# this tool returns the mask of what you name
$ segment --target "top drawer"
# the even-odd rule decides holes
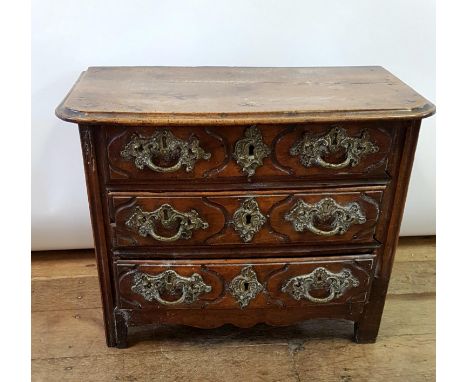
[[[115,127],[109,126],[104,129],[104,152],[107,157],[108,180],[140,183],[151,182],[167,182],[189,180],[194,181],[220,183],[247,183],[253,180],[272,181],[286,181],[308,179],[332,179],[388,177],[388,165],[397,125],[402,122],[378,122],[362,123],[283,125],[235,126],[204,127],[200,126],[168,127]]]

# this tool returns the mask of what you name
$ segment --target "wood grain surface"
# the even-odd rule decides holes
[[[357,256],[343,256],[332,261],[327,258],[288,258],[271,260],[267,259],[250,260],[248,264],[255,269],[256,278],[263,288],[243,309],[239,309],[239,304],[226,287],[247,265],[241,261],[232,261],[227,264],[225,260],[191,260],[170,262],[166,261],[134,261],[124,260],[116,262],[116,272],[118,276],[118,307],[122,308],[155,311],[171,309],[193,310],[195,308],[208,310],[215,309],[233,309],[229,319],[224,318],[221,324],[237,321],[252,325],[258,322],[249,311],[253,309],[299,307],[304,318],[306,310],[315,306],[310,301],[294,299],[291,295],[282,291],[282,286],[291,278],[309,273],[320,267],[324,267],[331,272],[338,273],[347,268],[357,283],[344,291],[342,296],[337,296],[332,302],[314,307],[324,316],[328,307],[345,302],[347,305],[345,310],[351,313],[354,304],[365,303],[368,288],[371,278],[374,256],[359,255]],[[132,289],[135,271],[150,275],[157,275],[170,268],[182,277],[189,277],[196,273],[201,276],[203,282],[211,287],[210,291],[202,294],[191,304],[174,306],[170,307],[146,301],[141,294],[135,293]],[[205,319],[189,319],[191,312],[184,311],[179,313],[171,311],[167,315],[174,319],[179,314],[186,323],[193,321],[195,327],[215,327],[221,325],[215,321],[211,322]],[[315,297],[324,298],[331,293],[328,289],[311,292]],[[284,320],[271,315],[267,317],[273,322],[280,322]],[[173,301],[180,296],[167,295],[169,301]],[[292,318],[293,312],[288,310],[284,315]],[[216,316],[216,312],[210,312],[210,315]]]
[[[267,219],[249,243],[244,242],[232,223],[235,212],[241,207],[243,202],[251,198],[252,193],[239,193],[231,192],[227,194],[201,192],[195,192],[184,194],[174,192],[165,194],[145,193],[110,193],[109,200],[111,214],[113,245],[121,247],[153,246],[156,250],[164,246],[174,247],[192,245],[219,245],[280,244],[293,245],[303,243],[318,245],[326,243],[345,243],[374,242],[374,234],[380,218],[379,204],[382,198],[384,187],[375,186],[367,188],[356,188],[347,192],[339,189],[317,190],[299,193],[292,190],[277,192],[257,192],[254,199],[258,204],[259,210]],[[366,219],[364,223],[351,225],[343,235],[321,236],[305,230],[298,232],[290,221],[285,220],[285,215],[293,209],[299,199],[313,206],[326,198],[331,198],[342,207],[356,202]],[[128,227],[126,223],[138,207],[145,212],[152,212],[164,204],[168,204],[179,212],[196,211],[201,219],[209,224],[207,228],[193,230],[190,239],[167,242],[159,241],[150,236],[142,237],[135,228]],[[165,230],[158,225],[158,235],[170,237],[176,233],[180,226]],[[329,223],[320,228],[326,231],[332,231]]]
[[[180,326],[163,326],[157,329],[142,328],[134,334],[134,344],[128,349],[107,348],[104,338],[101,305],[98,287],[98,278],[93,251],[87,251],[32,253],[32,381],[177,381],[181,380],[200,381],[366,381],[435,381],[435,238],[401,238],[398,248],[378,340],[375,344],[360,345],[349,341],[352,331],[352,323],[344,320],[313,320],[286,327],[273,328],[266,325],[258,325],[249,329],[240,329],[228,325],[217,329],[206,330]]]
[[[203,328],[215,328],[227,323],[246,328],[261,322],[276,327],[315,317],[354,320],[354,341],[363,344],[376,342],[387,293],[421,120],[435,112],[434,106],[381,67],[304,68],[148,67],[99,67],[87,69],[56,112],[60,118],[79,124],[104,315],[107,346],[127,347],[128,329],[149,324],[183,324]],[[287,281],[267,276],[284,269],[295,274],[297,261],[291,251],[301,250],[303,259],[324,255],[320,263],[331,267],[348,265],[344,256],[373,254],[372,265],[352,282],[362,287],[342,296],[322,290],[315,298],[304,296],[315,304],[327,302],[326,306],[307,306],[286,300],[274,306],[269,299],[278,300],[279,285]],[[205,299],[191,309],[155,309],[133,293],[139,281],[142,295],[148,294],[148,283],[133,276],[140,267],[158,274],[167,265],[184,274],[177,282],[190,282],[188,272],[210,272]],[[225,297],[226,282],[250,263],[260,262],[259,277],[266,283],[274,279],[269,287],[264,284],[265,300],[258,299],[256,309],[234,310],[234,300]],[[186,290],[166,288],[147,297],[167,306],[186,304]],[[272,254],[283,263],[266,265],[276,259],[256,258],[253,252],[266,251],[274,247]],[[217,247],[225,254],[206,258],[207,264],[199,262]],[[144,167],[165,177],[147,176]],[[312,260],[307,260],[306,268],[311,271],[314,266]],[[422,285],[428,274],[424,274],[416,281]],[[62,281],[57,281],[53,288],[63,288]],[[73,291],[82,286],[75,280]],[[345,245],[345,254],[337,250]],[[226,256],[228,245],[233,252]],[[174,285],[171,277],[165,284]],[[328,304],[335,296],[338,301]]]
[[[83,73],[73,88],[56,111],[58,117],[69,122],[84,123],[153,124],[237,124],[269,122],[279,123],[290,122],[305,122],[402,118],[407,119],[427,117],[436,111],[433,105],[382,67],[369,67],[285,68],[237,67],[91,67]]]
[[[332,181],[347,179],[359,180],[387,178],[393,175],[388,167],[388,163],[393,153],[392,148],[395,129],[403,129],[411,124],[406,121],[381,121],[377,122],[340,122],[339,127],[346,130],[346,137],[359,138],[364,134],[368,135],[367,140],[377,147],[376,152],[369,152],[359,157],[358,163],[339,170],[320,166],[304,166],[301,162],[301,155],[290,155],[290,149],[307,135],[318,139],[328,135],[337,125],[332,123],[296,124],[279,125],[267,124],[255,127],[261,136],[261,141],[271,149],[270,154],[263,159],[263,164],[257,168],[254,175],[248,178],[234,157],[236,144],[243,139],[250,126],[231,126],[227,128],[212,126],[194,126],[189,129],[183,126],[175,126],[166,128],[145,126],[123,127],[114,125],[103,127],[100,151],[104,152],[106,166],[104,174],[110,183],[152,183],[163,184],[169,181],[186,181],[204,183],[213,183],[228,182],[232,184],[243,183],[254,183],[270,181],[316,180],[325,179]],[[128,160],[121,156],[122,150],[137,136],[146,140],[164,132],[168,132],[178,139],[188,142],[196,138],[201,149],[210,154],[210,159],[197,159],[191,171],[187,171],[183,168],[173,172],[155,171],[145,166],[141,169],[136,167],[134,158]],[[346,158],[345,150],[335,154],[324,154],[323,159],[331,163],[342,163]],[[180,158],[179,152],[167,164],[155,155],[152,159],[161,167],[173,166]]]

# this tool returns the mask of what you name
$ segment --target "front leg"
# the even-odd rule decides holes
[[[374,326],[368,327],[365,322],[355,322],[354,327],[354,335],[353,340],[357,343],[364,344],[375,343],[379,331],[379,327]]]
[[[120,310],[116,308],[114,311],[115,328],[116,334],[116,348],[127,348],[128,346],[127,338],[128,334],[128,313],[124,311]]]

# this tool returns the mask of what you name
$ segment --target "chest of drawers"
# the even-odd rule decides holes
[[[375,342],[385,301],[421,119],[434,114],[434,106],[381,67],[312,68],[142,67],[93,67],[84,72],[56,111],[57,117],[79,125],[102,297],[107,345],[126,348],[129,326],[183,324],[210,329],[228,323],[245,328],[263,322],[272,325],[285,325],[312,318],[346,319],[355,322],[355,342]]]

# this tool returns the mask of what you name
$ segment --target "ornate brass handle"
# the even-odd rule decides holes
[[[293,208],[284,216],[286,220],[292,222],[294,229],[298,232],[302,232],[306,229],[317,235],[326,236],[341,235],[345,233],[352,224],[362,224],[366,222],[366,218],[357,202],[353,202],[343,206],[339,205],[333,198],[325,198],[314,204],[308,204],[301,199],[297,201]],[[325,231],[315,227],[316,221],[329,224],[332,228],[330,231]]]
[[[138,169],[142,169],[146,166],[155,172],[167,173],[175,172],[184,166],[187,173],[193,170],[195,162],[201,158],[206,160],[210,158],[211,154],[204,151],[199,145],[198,139],[192,136],[187,141],[177,138],[168,130],[161,130],[156,132],[153,136],[146,138],[136,134],[132,136],[131,140],[124,147],[120,154],[123,159],[128,160],[134,159],[135,165]],[[170,161],[175,160],[178,156],[178,160],[174,165],[167,167],[162,167],[155,164],[152,160],[153,157],[164,159],[166,161]]]
[[[269,156],[271,152],[270,148],[264,143],[260,130],[255,126],[251,126],[246,129],[244,133],[244,137],[236,142],[234,150],[233,156],[237,163],[247,175],[249,177],[255,174],[257,168],[263,164],[263,159]]]
[[[192,236],[192,231],[198,229],[205,229],[209,227],[209,224],[200,218],[196,210],[192,210],[188,212],[180,212],[175,209],[169,204],[163,204],[157,210],[150,212],[145,212],[137,205],[132,214],[124,224],[128,227],[137,230],[140,236],[146,237],[148,235],[159,241],[166,242],[171,242],[180,239],[190,239]],[[160,222],[163,227],[169,229],[175,228],[179,224],[178,232],[175,235],[168,237],[158,235],[155,231],[156,223]]]
[[[282,292],[290,294],[296,300],[304,299],[316,303],[326,303],[342,296],[347,289],[359,286],[359,282],[351,273],[350,269],[344,269],[338,273],[333,273],[322,267],[319,267],[309,274],[293,277],[286,282],[282,288]],[[328,296],[322,298],[310,296],[309,290],[318,290],[321,289],[327,289],[329,292]]]
[[[306,134],[290,148],[290,154],[295,156],[299,154],[301,164],[308,168],[314,165],[332,169],[341,169],[349,166],[354,167],[360,162],[361,156],[372,153],[378,152],[379,148],[370,141],[368,132],[363,130],[360,137],[349,137],[345,129],[339,127],[335,127],[322,137],[315,137],[310,133]],[[341,149],[346,151],[346,159],[340,163],[329,163],[322,158],[322,155],[338,153]]]
[[[184,277],[171,270],[166,271],[154,276],[139,272],[135,273],[131,290],[143,296],[145,300],[150,301],[156,300],[160,304],[168,306],[193,303],[198,299],[201,294],[210,292],[212,287],[204,283],[203,279],[198,273],[194,273],[189,277]],[[161,297],[162,292],[174,296],[180,293],[180,297],[176,300],[166,300]]]

